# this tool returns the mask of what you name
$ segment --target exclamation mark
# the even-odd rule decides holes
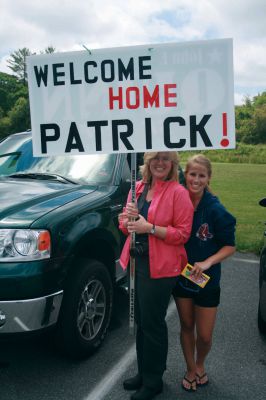
[[[227,138],[227,113],[223,113],[222,115],[223,123],[223,138],[220,143],[222,145],[220,146],[227,147],[229,144],[229,140]]]

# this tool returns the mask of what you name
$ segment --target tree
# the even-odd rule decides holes
[[[245,106],[250,108],[251,106],[252,108],[252,101],[249,95],[245,95],[247,96],[244,96],[244,104]]]
[[[28,90],[27,86],[25,86],[20,82],[19,82],[15,76],[0,72],[0,106],[3,110],[4,111],[4,115],[6,115],[8,111],[13,108],[14,105],[16,101],[19,97],[23,97],[27,98],[28,96]]]
[[[10,131],[11,127],[11,123],[9,117],[5,116],[6,117],[0,118],[0,140],[5,137],[9,135],[11,133]]]
[[[26,57],[34,54],[28,48],[24,48],[18,50],[11,54],[9,61],[8,59],[9,68],[14,72],[14,76],[6,73],[0,72],[0,139],[12,133],[26,130],[30,128],[30,111],[28,93],[26,66]],[[43,54],[50,54],[55,52],[55,48],[50,45],[41,52]]]
[[[55,52],[56,50],[57,49],[52,46],[47,46],[49,47],[45,48],[44,52],[41,52],[41,54],[45,54],[43,53],[47,54],[50,54]]]
[[[244,120],[241,124],[236,130],[236,137],[238,142],[242,142],[248,144],[255,144],[255,140],[256,140],[254,133],[256,130],[256,128],[255,123],[253,119],[246,119],[248,120]]]
[[[237,142],[243,142],[247,144],[257,144],[266,143],[266,92],[261,93],[263,94],[254,97],[251,102],[248,98],[244,105],[236,107],[235,111],[236,121],[236,126]]]
[[[19,132],[20,131],[24,131],[30,128],[30,114],[29,103],[28,99],[26,99],[22,97],[20,97],[16,102],[14,106],[10,111],[8,114],[8,116],[10,120],[10,127],[11,131],[9,133]]]
[[[255,130],[253,134],[255,143],[266,143],[266,101],[265,103],[256,108],[254,114]],[[266,95],[265,98],[266,100]]]
[[[2,117],[3,119],[4,115],[4,112],[2,108],[1,107],[0,105],[0,121]],[[1,94],[1,93],[0,92],[0,94]]]
[[[32,55],[31,51],[27,48],[23,48],[11,53],[10,59],[7,60],[8,67],[9,67],[23,84],[26,85],[27,80],[26,61],[26,57]]]
[[[26,57],[32,55],[36,54],[37,53],[33,53],[27,48],[23,48],[11,53],[10,57],[7,61],[8,66],[14,73],[23,84],[26,85],[27,81],[26,58]],[[40,54],[50,54],[55,52],[57,50],[51,45],[44,49],[46,50],[40,52]]]
[[[256,107],[264,104],[265,106],[266,102],[266,92],[261,92],[263,93],[256,95],[258,96],[254,96],[253,103],[254,106]]]

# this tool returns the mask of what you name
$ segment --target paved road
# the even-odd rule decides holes
[[[258,259],[255,255],[238,253],[231,260],[224,262],[223,271],[221,304],[219,310],[212,351],[208,358],[207,367],[211,385],[200,389],[194,394],[184,392],[180,386],[185,367],[179,343],[179,321],[174,307],[170,304],[168,317],[169,337],[169,346],[168,369],[165,374],[165,384],[164,391],[157,400],[187,399],[191,398],[209,400],[239,400],[248,399],[261,400],[266,398],[266,338],[259,335],[256,323],[258,296]],[[120,400],[129,398],[129,394],[122,389],[122,380],[136,372],[134,339],[128,335],[127,298],[122,291],[118,291],[116,301],[116,313],[107,339],[101,349],[89,359],[81,362],[70,361],[54,352],[50,345],[42,338],[21,339],[0,343],[0,400],[7,400]]]

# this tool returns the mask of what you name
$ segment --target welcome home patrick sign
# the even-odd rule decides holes
[[[144,152],[150,151],[222,149],[235,147],[234,95],[233,84],[233,48],[231,39],[212,40],[127,47],[28,56],[27,61],[34,155],[39,156],[47,155]]]

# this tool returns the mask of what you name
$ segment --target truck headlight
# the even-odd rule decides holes
[[[19,229],[0,229],[0,262],[5,262],[10,261],[14,262],[21,261],[29,261],[48,258],[50,257],[51,243],[51,239],[49,231],[45,230]]]

